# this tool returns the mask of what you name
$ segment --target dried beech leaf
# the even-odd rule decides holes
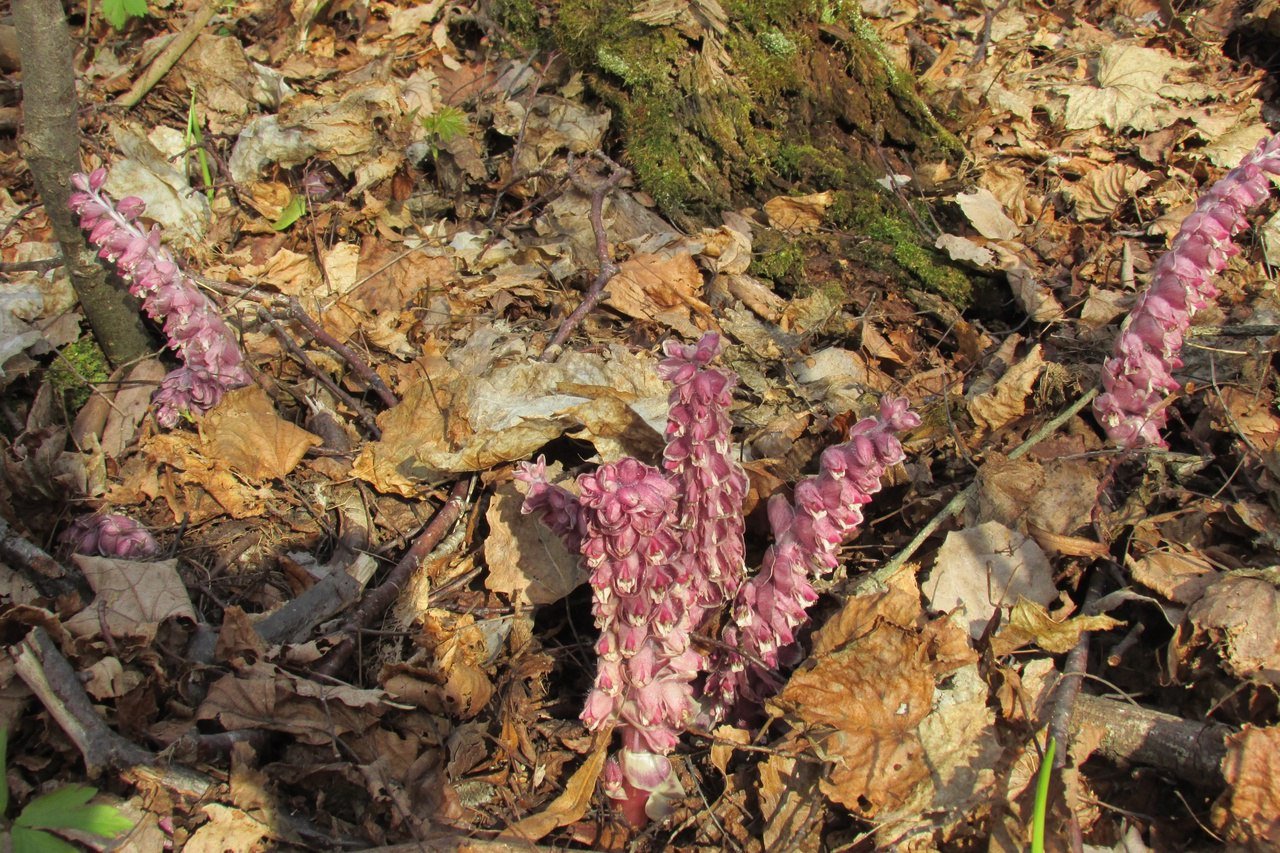
[[[223,463],[247,479],[257,481],[283,478],[296,467],[308,449],[322,443],[322,439],[278,416],[271,401],[259,386],[251,385],[228,392],[215,408],[206,413],[200,420],[199,427],[204,454]]]
[[[1246,725],[1243,730],[1227,738],[1228,752],[1222,763],[1223,776],[1227,784],[1224,792],[1215,804],[1212,813],[1213,821],[1224,833],[1228,841],[1256,850],[1280,848],[1280,726],[1258,727]]]

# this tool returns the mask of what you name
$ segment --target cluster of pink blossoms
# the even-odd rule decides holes
[[[106,169],[99,169],[88,175],[76,174],[70,178],[75,190],[68,201],[102,257],[113,263],[149,316],[162,324],[170,345],[184,365],[166,375],[153,399],[158,423],[171,428],[184,414],[200,414],[214,406],[227,390],[250,383],[238,343],[214,304],[188,280],[162,242],[159,228],[144,229],[136,222],[146,208],[140,198],[127,197],[115,203],[101,191],[107,177]]]
[[[1267,138],[1200,198],[1194,212],[1185,219],[1170,248],[1156,263],[1148,289],[1140,296],[1121,329],[1113,357],[1106,360],[1102,376],[1104,391],[1094,403],[1094,412],[1112,440],[1125,448],[1143,445],[1166,446],[1161,434],[1168,417],[1162,406],[1165,394],[1181,387],[1171,374],[1183,364],[1178,356],[1193,312],[1207,306],[1218,294],[1211,278],[1225,268],[1228,258],[1240,251],[1231,238],[1247,226],[1246,213],[1270,194],[1269,174],[1280,174],[1280,137]]]
[[[796,631],[816,597],[811,580],[837,565],[837,551],[862,521],[860,508],[879,487],[884,470],[904,457],[895,433],[920,423],[903,400],[884,399],[879,417],[864,419],[851,430],[850,442],[828,449],[821,457],[821,473],[798,484],[794,508],[781,494],[771,499],[768,511],[776,540],[757,576],[745,581],[743,504],[748,478],[733,457],[728,413],[736,376],[708,365],[720,349],[719,335],[708,333],[694,347],[669,341],[659,375],[672,383],[663,470],[628,458],[578,477],[579,495],[547,482],[544,462],[523,466],[517,476],[531,485],[523,511],[536,513],[581,556],[590,573],[594,615],[602,636],[597,643],[598,671],[581,717],[593,731],[615,720],[623,746],[605,767],[605,787],[636,825],[663,812],[669,799],[681,792],[668,757],[684,730],[701,714],[713,722],[734,713],[738,702],[758,698],[778,686],[771,670],[793,645]],[[728,603],[734,620],[722,637],[731,650],[710,660],[691,645],[691,635]],[[708,673],[700,697],[695,689],[700,674]]]
[[[123,559],[140,560],[155,557],[160,553],[160,546],[149,531],[134,519],[118,514],[90,514],[77,517],[62,535],[62,540],[69,545],[74,553]]]

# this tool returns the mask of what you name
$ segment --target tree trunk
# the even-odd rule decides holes
[[[54,233],[61,246],[66,267],[86,317],[101,348],[113,367],[137,360],[153,349],[136,302],[122,285],[109,278],[75,222],[67,203],[70,192],[69,175],[81,169],[72,45],[60,0],[14,0],[13,10],[22,64],[24,129],[22,149]]]
[[[927,214],[877,184],[887,171],[910,171],[906,163],[951,159],[962,153],[960,144],[940,125],[918,93],[911,75],[897,67],[854,3],[812,3],[794,0],[721,0],[657,0],[545,0],[537,10],[529,0],[494,0],[494,15],[517,40],[562,51],[583,74],[588,85],[612,110],[628,167],[666,215],[687,230],[720,223],[720,211],[759,206],[773,196],[832,191],[834,199],[824,224],[859,238],[836,252],[884,281],[935,291],[962,307],[971,300],[969,278],[933,249],[934,235],[923,233]],[[765,258],[757,273],[788,289],[805,279],[801,260],[810,247],[802,237],[765,233],[755,246]]]

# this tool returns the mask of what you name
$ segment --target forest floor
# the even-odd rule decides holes
[[[166,353],[111,375],[86,335],[65,274],[31,267],[59,254],[14,137],[0,137],[1,516],[10,527],[0,551],[0,726],[8,732],[6,816],[98,850],[419,850],[1028,850],[1040,768],[1050,734],[1058,737],[1046,808],[1046,850],[1276,849],[1280,844],[1280,464],[1276,366],[1280,221],[1260,209],[1189,339],[1163,450],[1110,447],[1086,405],[1128,305],[1200,193],[1265,138],[1278,119],[1275,82],[1249,56],[1276,56],[1277,3],[1166,4],[1157,0],[861,3],[888,56],[913,74],[966,155],[946,163],[885,155],[884,191],[978,287],[967,308],[846,262],[841,249],[867,237],[833,225],[834,193],[779,193],[692,230],[676,228],[628,173],[608,113],[562,56],[520,54],[497,19],[502,4],[427,2],[248,3],[225,6],[136,107],[119,106],[169,33],[183,29],[196,10],[154,7],[119,30],[72,3],[87,168],[107,167],[112,197],[139,196],[187,271],[223,308],[256,378],[201,416],[162,430],[147,411]],[[779,693],[754,722],[686,732],[674,756],[685,794],[665,818],[633,829],[597,786],[607,744],[577,718],[595,670],[590,592],[578,563],[521,508],[515,464],[543,453],[564,480],[603,460],[661,458],[668,389],[655,373],[662,342],[713,331],[727,340],[720,363],[740,375],[733,433],[749,475],[747,563],[766,547],[763,501],[815,470],[817,455],[884,394],[904,395],[923,419],[821,596]],[[70,554],[61,532],[88,512],[123,513],[149,528],[164,552],[153,560]],[[32,803],[73,783],[132,825],[109,840],[36,815]],[[555,332],[609,263],[608,295],[544,361]],[[669,21],[714,2],[643,3]]]

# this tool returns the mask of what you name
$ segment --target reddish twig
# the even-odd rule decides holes
[[[446,502],[379,586],[366,595],[360,605],[341,631],[344,638],[312,668],[315,673],[332,677],[349,661],[355,649],[357,635],[385,613],[402,591],[414,572],[442,539],[461,514],[470,485],[468,480],[460,480],[454,485]]]
[[[395,407],[400,401],[371,366],[355,351],[335,338],[304,310],[297,299],[291,297],[288,302],[290,316],[297,321],[320,343],[337,353],[361,379],[365,381],[387,407]]]
[[[343,389],[311,360],[301,348],[290,338],[288,334],[275,320],[266,308],[260,307],[258,313],[261,320],[268,325],[289,353],[313,376],[338,399],[353,410],[375,440],[381,439],[381,435],[374,416],[357,400]]]
[[[612,166],[612,172],[607,178],[595,186],[591,193],[591,204],[590,219],[596,241],[596,252],[599,265],[599,272],[579,305],[561,325],[541,356],[543,362],[554,361],[563,348],[563,344],[574,330],[605,296],[605,287],[619,269],[610,254],[607,234],[602,220],[604,200],[608,193],[630,174],[628,170],[601,154],[599,155]]]

